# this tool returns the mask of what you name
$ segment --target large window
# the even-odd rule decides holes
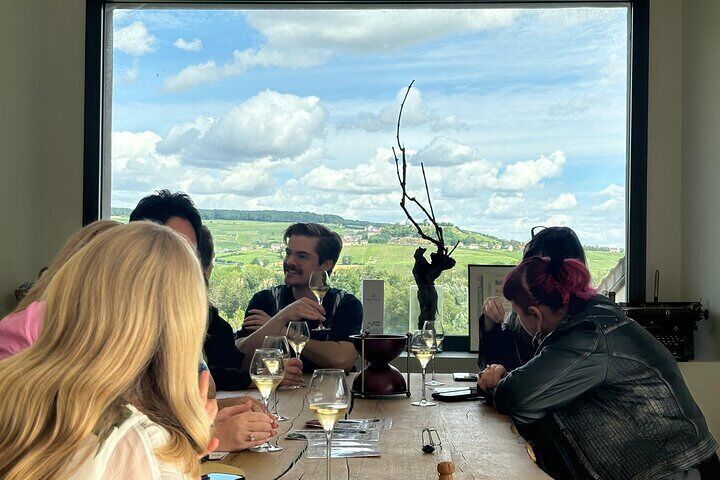
[[[447,243],[456,244],[456,267],[442,275],[444,323],[449,334],[468,336],[467,264],[516,264],[534,225],[566,225],[575,229],[586,248],[593,280],[600,289],[617,291],[621,300],[624,293],[630,104],[630,6],[620,3],[529,8],[500,8],[480,5],[475,8],[284,8],[235,6],[187,8],[109,4],[105,7],[103,134],[103,214],[123,219],[140,198],[159,188],[185,191],[193,197],[216,239],[217,257],[211,285],[212,299],[231,323],[239,324],[253,292],[282,281],[282,230],[293,221],[319,221],[339,232],[346,243],[331,283],[359,295],[361,278],[385,278],[386,331],[407,332],[413,252],[420,241],[398,205],[401,195],[392,154],[399,105],[409,82],[416,80],[405,105],[401,135],[410,155],[410,190],[425,199],[420,163],[424,164],[435,214],[444,223]]]

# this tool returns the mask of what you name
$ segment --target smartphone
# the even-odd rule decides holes
[[[477,374],[473,373],[454,373],[453,376],[453,380],[456,381],[476,382],[478,377],[477,378]]]
[[[478,394],[477,389],[473,388],[468,388],[466,389],[461,389],[449,391],[441,392],[437,392],[437,391],[432,394],[432,398],[438,400],[449,402],[458,401],[473,400],[484,399],[484,396]]]

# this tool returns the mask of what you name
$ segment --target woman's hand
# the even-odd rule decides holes
[[[208,399],[208,393],[210,385],[210,372],[206,370],[199,375],[199,386],[200,396],[211,424],[214,422],[218,413],[218,407],[215,399]],[[219,442],[217,438],[211,437],[211,438],[206,451],[199,456],[202,457],[208,454],[218,448]]]
[[[480,390],[488,392],[496,387],[501,379],[505,377],[508,373],[504,366],[497,364],[491,364],[484,369],[479,375],[477,385]]]
[[[301,360],[297,358],[293,358],[289,359],[283,360],[284,364],[284,378],[281,385],[288,386],[303,385],[303,365]]]
[[[502,301],[499,297],[488,297],[484,303],[482,309],[485,319],[485,330],[489,331],[493,328],[494,324],[500,324],[504,320],[505,314],[505,310]]]
[[[219,412],[212,435],[219,440],[219,450],[224,451],[238,451],[263,444],[266,440],[274,436],[278,427],[273,417],[253,410],[255,404],[247,403],[223,409]]]

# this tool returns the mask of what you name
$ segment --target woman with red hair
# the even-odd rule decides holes
[[[582,261],[533,257],[525,260],[506,276],[503,294],[510,301],[520,323],[538,347],[535,356],[523,366],[509,372],[501,365],[490,365],[482,374],[478,385],[492,394],[497,410],[510,416],[515,423],[524,427],[540,422],[550,417],[559,428],[550,434],[561,437],[557,441],[568,446],[569,463],[577,466],[569,478],[615,479],[648,479],[720,478],[720,470],[715,452],[719,447],[708,430],[704,416],[693,399],[670,352],[642,327],[625,316],[615,303],[595,293],[590,284],[590,274]]]

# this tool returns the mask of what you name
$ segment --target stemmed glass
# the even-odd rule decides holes
[[[427,365],[437,349],[435,341],[435,332],[432,330],[415,330],[411,340],[411,351],[419,361],[422,371],[422,397],[420,401],[412,402],[413,406],[426,407],[435,406],[437,403],[426,400],[426,387],[425,378]]]
[[[290,321],[287,326],[286,337],[294,352],[295,350],[296,358],[300,358],[302,351],[309,340],[310,336],[309,328],[307,322],[303,321]],[[289,386],[288,388],[300,388],[304,385]]]
[[[441,321],[437,320],[438,321],[425,321],[423,325],[423,330],[430,330],[434,331],[435,337],[435,345],[437,352],[441,351],[442,343],[444,339],[444,329]],[[435,379],[435,355],[433,355],[432,360],[432,373],[430,381],[426,382],[426,385],[431,386],[440,386],[445,384],[440,382]]]
[[[265,336],[263,343],[262,348],[266,348],[277,349],[281,351],[283,359],[289,359],[291,352],[286,336]],[[278,402],[277,389],[273,392],[273,408],[271,412],[277,419],[280,422],[289,420],[289,418],[278,414],[277,409]],[[284,387],[278,387],[279,389]]]
[[[316,369],[313,374],[308,391],[307,398],[310,410],[315,414],[325,431],[327,444],[326,453],[326,480],[331,480],[331,441],[333,430],[337,422],[347,411],[350,399],[350,394],[345,379],[345,372],[340,369]]]
[[[324,297],[329,290],[330,286],[329,276],[326,271],[312,271],[309,280],[309,287],[321,305]],[[321,322],[316,330],[327,330],[324,326],[324,322]]]
[[[282,353],[279,349],[261,349],[256,350],[253,356],[250,366],[250,376],[260,392],[266,411],[269,415],[269,400],[270,396],[275,389],[281,382],[284,376],[284,369]],[[268,439],[264,444],[255,447],[251,447],[250,450],[263,453],[270,452],[276,452],[284,449],[278,445],[272,445]]]

